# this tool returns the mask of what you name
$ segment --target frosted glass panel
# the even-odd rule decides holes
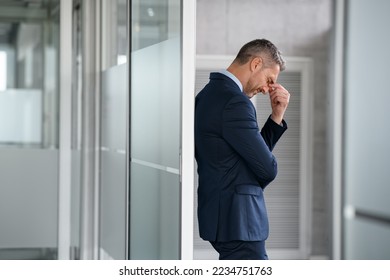
[[[388,260],[390,256],[390,227],[382,224],[369,222],[371,221],[353,219],[346,222],[345,233],[346,239],[350,245],[346,246],[345,257],[347,259],[361,259],[365,260],[374,259],[384,259]]]
[[[390,36],[384,36],[390,23],[388,12],[390,8],[390,2],[385,0],[366,1],[362,0],[348,1],[347,22],[346,44],[345,115],[345,142],[344,159],[345,204],[352,214],[354,209],[358,215],[349,215],[350,220],[345,219],[344,251],[346,258],[390,258],[389,242],[390,224],[390,206],[389,202],[390,190],[389,168],[390,164],[390,151],[389,147],[390,127],[387,122],[388,108],[390,101],[390,93],[388,88],[377,90],[372,83],[388,81],[388,65],[390,61]]]
[[[9,89],[0,93],[0,143],[21,144],[40,144],[42,135],[42,90],[16,89]]]
[[[101,241],[100,245],[107,255],[115,259],[126,259],[126,186],[126,155],[111,151],[102,151],[101,156],[102,167],[101,186],[101,203],[100,207],[101,211],[101,229],[100,233],[101,237]]]
[[[117,150],[124,150],[126,147],[126,129],[127,115],[126,111],[127,107],[126,103],[127,101],[127,64],[123,64],[111,68],[103,72],[102,79],[102,124],[101,145],[105,148]]]
[[[126,145],[127,97],[127,64],[123,64],[111,68],[103,72],[102,81],[102,93],[101,146],[101,182],[100,205],[100,246],[104,254],[110,258],[119,259],[126,259],[126,226],[127,208],[126,203],[127,185],[126,178],[127,174],[126,151]]]
[[[174,38],[134,52],[132,58],[132,90],[131,159],[133,163],[131,167],[131,251],[130,258],[135,259],[175,259],[179,257],[179,228],[179,151],[180,129],[180,78],[180,39]]]
[[[389,147],[390,127],[387,123],[388,107],[390,100],[390,93],[388,89],[382,90],[374,90],[370,81],[388,81],[388,71],[387,66],[390,62],[390,37],[383,35],[378,26],[389,26],[390,20],[386,12],[390,10],[390,2],[384,0],[366,1],[358,1],[351,1],[349,9],[349,18],[350,26],[348,35],[349,47],[347,52],[346,107],[346,170],[347,194],[347,203],[373,211],[381,212],[390,216],[390,206],[389,202],[390,192],[390,180],[388,175],[390,163],[390,151]],[[361,71],[361,67],[368,69],[375,69],[375,71]],[[375,41],[380,37],[380,44],[374,44],[369,43]],[[361,61],[363,53],[365,58]],[[379,53],[381,60],[377,59]]]
[[[58,69],[59,51],[59,37],[60,1],[34,1],[34,5],[19,5],[18,1],[0,1],[0,54],[5,61],[0,59],[0,115],[0,259],[28,260],[33,259],[57,259],[58,244],[58,214],[59,154],[58,146],[59,124],[59,88],[59,73]]]
[[[131,97],[132,127],[131,143],[132,147],[131,156],[134,158],[174,168],[179,168],[179,159],[178,152],[180,137],[179,131],[180,119],[180,79],[181,75],[180,70],[180,42],[179,38],[174,38],[146,48],[133,52],[132,57]]]
[[[133,162],[131,165],[132,174],[131,215],[131,230],[130,235],[131,239],[130,248],[130,255],[131,259],[177,259],[179,252],[179,196],[179,175],[167,172],[151,167],[141,165]]]
[[[180,32],[181,12],[181,0],[152,0],[150,1],[132,1],[132,18],[133,26],[138,26],[132,31],[131,74],[131,114],[130,189],[130,259],[178,259],[180,244],[179,226],[180,200],[180,156],[181,62],[181,36]]]
[[[58,174],[58,150],[36,149],[0,149],[0,223],[1,227],[0,234],[0,250],[4,248],[57,248],[57,217],[58,213],[57,208],[58,192],[57,188]]]

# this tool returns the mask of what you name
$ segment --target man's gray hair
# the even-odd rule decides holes
[[[265,63],[265,67],[268,67],[275,63],[280,66],[280,71],[283,71],[285,68],[285,62],[281,54],[281,53],[273,43],[265,39],[256,39],[247,43],[241,48],[234,61],[235,62],[241,64],[241,65],[246,63],[253,57],[263,55],[262,58],[266,60]]]

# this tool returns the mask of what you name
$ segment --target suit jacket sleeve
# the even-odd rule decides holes
[[[254,106],[246,96],[238,96],[231,99],[226,105],[224,109],[223,116],[222,134],[224,138],[241,157],[246,163],[253,173],[262,188],[266,187],[276,176],[277,172],[277,163],[272,151],[276,143],[283,133],[287,128],[285,122],[283,127],[275,123],[269,118],[265,124],[261,133],[257,124],[256,113]]]
[[[271,151],[273,150],[277,142],[287,128],[287,124],[283,119],[282,124],[283,125],[279,125],[272,120],[270,116],[269,117],[266,122],[261,131],[261,134],[267,145]]]

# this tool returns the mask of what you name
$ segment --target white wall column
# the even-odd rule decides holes
[[[181,114],[182,118],[181,129],[181,204],[181,259],[193,259],[193,224],[194,190],[193,192],[194,184],[194,100],[195,70],[195,57],[196,53],[195,49],[196,27],[196,0],[183,0],[182,3],[182,103]]]

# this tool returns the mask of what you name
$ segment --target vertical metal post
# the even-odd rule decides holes
[[[59,120],[60,124],[59,137],[59,181],[58,204],[58,259],[70,259],[71,227],[71,104],[72,60],[72,1],[66,0],[61,0],[60,5],[60,63],[59,67],[60,77],[60,111]]]
[[[95,155],[94,170],[94,186],[95,190],[94,199],[94,228],[93,247],[94,245],[93,258],[95,259],[99,259],[99,225],[100,216],[99,218],[100,198],[100,150],[101,142],[100,144],[101,104],[101,81],[100,77],[102,66],[101,56],[102,42],[101,34],[102,26],[101,16],[102,6],[102,1],[98,0],[100,1],[96,1],[95,20],[95,114],[94,118],[95,126],[95,140],[94,151]]]
[[[332,71],[333,75],[333,84],[330,107],[332,111],[330,113],[331,118],[330,122],[331,132],[331,138],[329,142],[331,143],[332,156],[330,169],[331,175],[332,195],[331,199],[332,203],[331,207],[332,211],[332,259],[341,259],[342,234],[342,192],[343,168],[342,164],[343,160],[342,148],[343,140],[343,102],[344,50],[344,34],[345,0],[341,0],[339,1],[334,1],[335,8],[334,55],[333,60],[334,62]]]
[[[96,256],[95,240],[95,200],[96,196],[95,177],[95,158],[96,116],[96,98],[97,94],[96,81],[98,74],[96,70],[96,32],[97,28],[96,23],[96,11],[97,1],[93,0],[84,0],[82,3],[82,27],[83,31],[82,46],[82,63],[83,67],[82,80],[82,132],[81,155],[81,187],[80,248],[80,259],[92,259]]]
[[[130,259],[130,254],[131,250],[130,245],[130,219],[131,215],[130,210],[130,200],[131,190],[130,192],[131,174],[130,156],[131,148],[131,62],[132,40],[132,30],[131,26],[132,6],[133,2],[131,0],[127,2],[127,8],[126,6],[127,14],[126,18],[127,32],[127,73],[128,75],[127,86],[126,113],[126,127],[126,178],[126,230],[125,239],[126,237],[125,246],[125,255],[127,259]]]

